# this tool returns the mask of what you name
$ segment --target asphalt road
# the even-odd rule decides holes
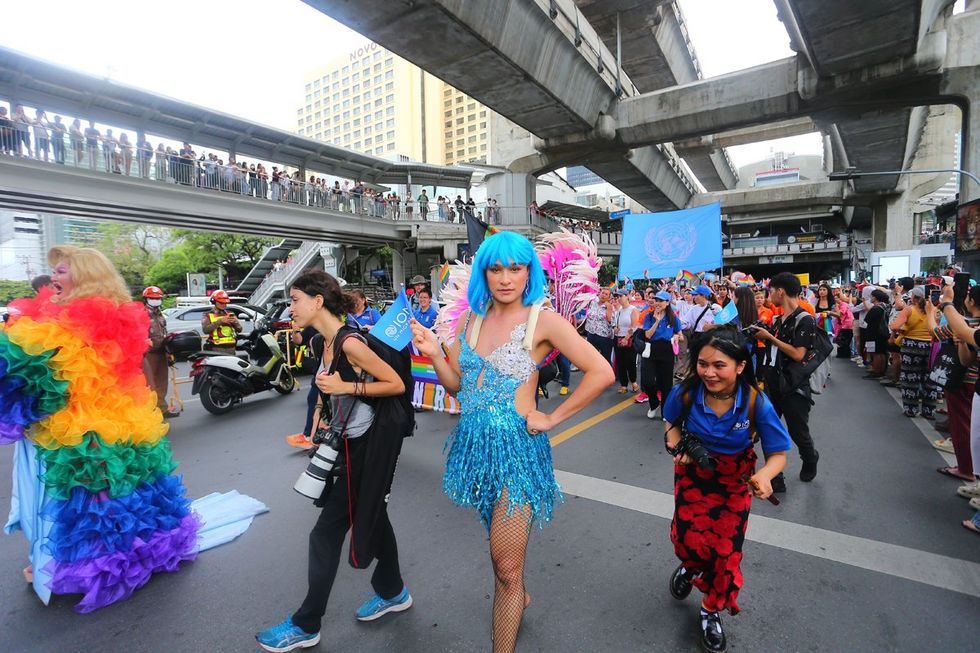
[[[790,455],[789,487],[779,507],[756,501],[746,544],[740,616],[724,618],[731,651],[975,651],[980,598],[980,539],[958,525],[971,511],[954,493],[957,482],[934,472],[944,461],[883,387],[859,379],[860,371],[847,362],[836,366],[828,389],[819,398],[810,421],[821,456],[818,480],[808,485],[798,482],[799,457]],[[270,507],[239,540],[207,552],[175,574],[158,575],[127,601],[85,616],[72,612],[73,597],[57,597],[45,608],[20,578],[27,550],[22,536],[0,537],[0,652],[257,652],[253,633],[293,612],[305,593],[307,535],[317,515],[314,507],[290,488],[307,460],[283,443],[283,436],[300,429],[305,413],[306,377],[301,391],[283,398],[271,393],[251,398],[227,416],[214,417],[188,399],[186,413],[172,421],[170,439],[191,497],[233,488],[262,500]],[[646,419],[644,406],[622,406],[623,397],[611,390],[553,436],[610,408],[610,415],[555,446],[554,458],[567,494],[552,523],[532,534],[525,577],[534,602],[525,615],[519,651],[576,652],[697,651],[697,593],[681,604],[669,597],[666,582],[676,563],[668,537],[672,470],[662,445],[662,426]],[[489,652],[492,577],[485,533],[474,512],[453,506],[441,492],[444,442],[455,418],[428,413],[420,415],[418,434],[404,445],[389,512],[398,537],[403,575],[416,602],[411,610],[365,625],[354,621],[353,611],[371,593],[368,574],[342,564],[324,623],[322,643],[313,651]],[[0,506],[9,502],[10,454],[0,454]],[[554,395],[543,407],[561,400]]]

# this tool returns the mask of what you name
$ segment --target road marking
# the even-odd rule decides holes
[[[800,553],[910,580],[980,598],[980,563],[955,558],[758,515],[753,515],[750,519],[746,538],[753,541]],[[565,493],[666,519],[672,519],[674,508],[673,495],[597,478],[556,470],[555,475]]]
[[[921,417],[910,418],[911,422],[927,440],[932,448],[940,455],[948,466],[955,467],[956,463],[955,455],[932,447],[932,443],[936,440],[945,436],[935,429],[928,419]],[[883,387],[888,393],[898,404],[900,408],[904,409],[900,390],[889,387]]]
[[[556,446],[595,425],[635,404],[635,398],[631,397],[573,426],[550,438],[549,441],[553,449]]]

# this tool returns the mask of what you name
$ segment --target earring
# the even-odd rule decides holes
[[[524,290],[522,293],[523,298],[526,299],[529,295],[529,289],[530,291],[529,285],[526,285]]]

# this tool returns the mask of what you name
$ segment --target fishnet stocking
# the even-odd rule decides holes
[[[495,577],[495,592],[493,604],[492,627],[493,653],[512,653],[515,649],[517,637],[524,610],[531,600],[524,589],[524,568],[526,551],[529,535],[530,509],[527,505],[516,509],[508,516],[508,497],[506,487],[493,511],[490,532],[490,551]]]

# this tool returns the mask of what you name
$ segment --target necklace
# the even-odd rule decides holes
[[[709,391],[708,392],[710,396],[717,400],[728,400],[733,398],[737,394],[737,389],[729,393],[716,393]]]

